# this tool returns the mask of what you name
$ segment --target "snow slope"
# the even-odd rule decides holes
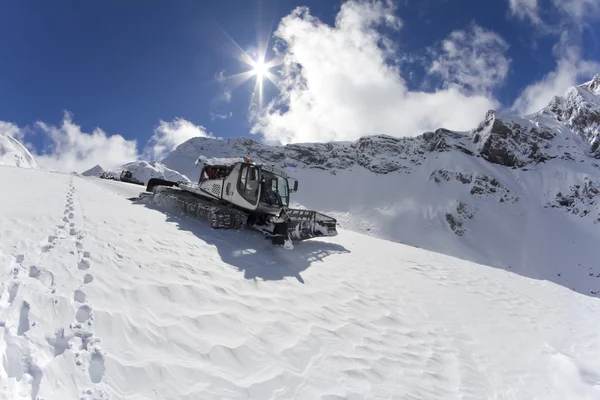
[[[257,233],[246,231],[218,231],[145,203],[133,204],[124,197],[136,195],[139,188],[125,184],[42,171],[1,167],[0,179],[15,182],[15,190],[1,195],[0,216],[0,399],[135,399],[148,398],[191,399],[365,399],[401,398],[430,399],[596,399],[600,397],[600,301],[546,281],[528,279],[513,273],[345,230],[337,237],[300,243],[292,250],[274,247]]]
[[[32,155],[26,147],[16,139],[7,133],[0,133],[0,165],[30,168],[37,168],[37,165]]]

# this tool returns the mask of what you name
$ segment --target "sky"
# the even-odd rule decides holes
[[[98,2],[25,0],[0,4],[0,133],[9,133],[26,144],[40,165],[59,170],[81,172],[98,164],[108,169],[136,159],[160,160],[184,141],[201,135],[223,139],[245,136],[267,143],[314,142],[353,140],[366,135],[414,136],[440,127],[464,131],[475,127],[489,109],[525,114],[541,110],[552,98],[600,73],[600,0],[297,0],[113,1]]]

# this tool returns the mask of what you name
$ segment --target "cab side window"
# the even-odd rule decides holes
[[[240,177],[238,181],[238,189],[239,193],[243,195],[243,194],[245,190],[247,175],[248,170],[248,166],[246,165],[242,165],[240,171]]]

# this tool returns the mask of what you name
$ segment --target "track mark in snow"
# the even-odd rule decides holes
[[[70,228],[73,228],[75,225],[75,223],[71,222],[69,225]]]
[[[56,357],[63,354],[66,350],[70,348],[69,341],[70,337],[64,335],[64,328],[60,328],[55,332],[55,337],[51,338],[47,338],[47,342],[54,348],[54,356]]]
[[[20,312],[19,322],[17,334],[21,336],[30,329],[29,317],[30,305],[28,302],[24,301],[23,302]]]
[[[90,256],[90,252],[86,251],[83,252],[83,257],[85,258],[89,258]]]
[[[86,299],[86,293],[78,289],[74,291],[74,300],[79,303],[84,303]]]
[[[92,309],[87,305],[82,305],[78,310],[76,314],[76,318],[77,322],[82,323],[86,321],[90,318],[90,316]]]
[[[83,279],[83,282],[86,284],[92,282],[94,278],[93,277],[91,274],[86,274]]]
[[[19,264],[23,262],[25,257],[23,256],[25,255],[20,254],[15,257],[15,262]]]
[[[70,221],[69,220],[68,217],[65,217],[61,220],[66,223]]]
[[[105,371],[104,360],[102,354],[97,351],[92,354],[91,359],[89,367],[89,372],[90,380],[94,383],[99,383],[102,379]]]
[[[90,268],[90,261],[87,259],[82,259],[78,264],[78,269],[81,270],[86,270]]]
[[[68,218],[71,219],[75,218],[74,217],[74,215],[72,212],[68,214]]]
[[[77,249],[81,249],[83,248],[83,244],[81,242],[77,241],[75,245]]]
[[[23,368],[21,364],[21,355],[19,350],[16,346],[12,341],[7,341],[6,350],[5,354],[3,358],[3,366],[8,378],[16,378],[18,382],[22,379],[23,375]]]
[[[24,372],[28,373],[32,378],[31,385],[32,387],[31,392],[31,396],[32,400],[37,400],[37,395],[39,391],[39,387],[43,376],[43,373],[40,367],[33,362],[31,355],[23,358],[22,362],[24,365]]]
[[[12,304],[18,292],[19,286],[19,284],[15,282],[12,282],[8,288],[9,299],[8,300],[9,305],[13,305]]]

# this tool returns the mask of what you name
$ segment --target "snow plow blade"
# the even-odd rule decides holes
[[[316,237],[335,236],[338,234],[336,229],[337,223],[336,219],[312,210],[292,209],[286,209],[285,213],[288,218],[287,228],[288,236],[293,242],[301,241]]]

